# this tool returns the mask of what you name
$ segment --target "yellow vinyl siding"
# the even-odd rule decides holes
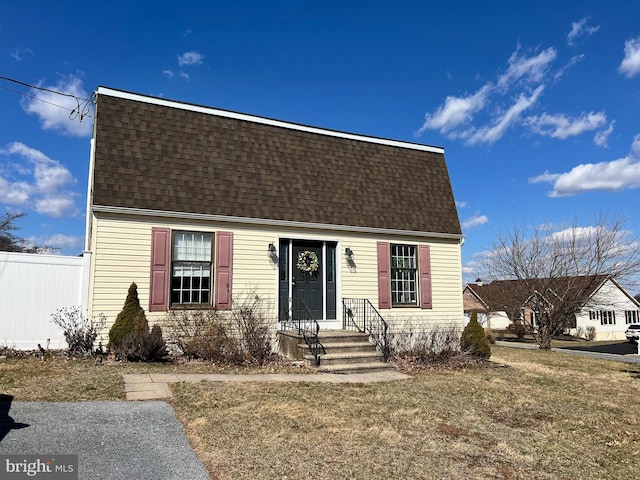
[[[422,309],[418,306],[414,307],[396,307],[379,311],[392,327],[399,327],[409,324],[417,328],[426,326],[431,327],[437,325],[444,327],[451,325],[462,325],[463,309],[462,304],[461,255],[459,243],[408,237],[373,238],[347,237],[346,243],[354,252],[354,258],[357,268],[350,271],[344,258],[343,261],[343,285],[342,296],[348,298],[368,298],[374,306],[378,309],[377,254],[376,248],[378,240],[391,243],[416,245],[425,244],[430,246],[433,309]]]
[[[193,220],[185,220],[102,213],[93,219],[92,240],[92,269],[89,308],[93,315],[101,313],[106,315],[109,326],[123,307],[130,282],[136,282],[141,305],[145,310],[150,323],[162,321],[164,312],[148,312],[151,242],[151,227],[164,227],[173,230],[214,232],[221,231],[233,231],[233,296],[237,299],[252,292],[263,299],[275,324],[277,313],[278,287],[278,264],[273,262],[268,255],[268,246],[271,242],[277,247],[280,239],[304,239],[337,242],[338,280],[337,300],[338,318],[342,317],[341,298],[368,298],[377,309],[378,298],[377,241],[417,245],[425,244],[430,246],[433,308],[429,310],[412,307],[386,309],[379,311],[392,327],[408,324],[426,327],[454,324],[462,326],[463,316],[460,243],[456,240],[440,240],[421,237],[365,234],[315,229],[272,227]],[[353,265],[348,264],[345,252],[347,246],[354,252]]]

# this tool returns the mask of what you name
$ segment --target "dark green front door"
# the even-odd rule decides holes
[[[319,320],[323,319],[323,273],[324,267],[322,264],[322,242],[298,241],[294,241],[292,245],[292,288],[293,298],[298,298],[303,300],[308,308],[314,319]],[[311,264],[317,260],[317,267]],[[297,265],[301,261],[301,268]]]

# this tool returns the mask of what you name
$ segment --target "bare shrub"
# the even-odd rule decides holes
[[[240,348],[248,359],[260,365],[272,354],[271,343],[270,326],[272,322],[269,322],[265,314],[265,309],[263,300],[254,291],[241,298],[234,306],[232,310],[232,319],[237,329],[240,336]]]
[[[460,332],[458,328],[454,327],[438,327],[431,329],[417,329],[413,327],[409,327],[389,334],[390,353],[392,357],[405,358],[410,357],[419,362],[425,363],[432,362],[443,361],[460,354]]]
[[[97,315],[92,321],[87,320],[82,307],[78,306],[61,308],[51,315],[53,323],[62,329],[70,353],[76,353],[84,355],[92,355],[94,344],[99,332],[104,329],[106,321],[106,317],[102,314]]]
[[[200,359],[219,363],[230,364],[239,363],[241,359],[237,340],[231,333],[231,324],[219,312],[212,308],[194,310],[176,309],[169,311],[165,320],[168,330],[168,339],[181,353],[191,359]]]
[[[527,329],[525,325],[519,320],[516,321],[508,325],[507,329],[509,332],[514,334],[520,339],[524,338],[525,334],[527,333]]]
[[[587,340],[591,341],[595,340],[596,334],[596,330],[595,326],[588,326],[586,329],[586,336]]]
[[[168,312],[165,321],[168,331],[168,339],[182,354],[192,359],[200,359],[220,364],[255,364],[262,365],[272,354],[271,322],[265,313],[264,301],[256,293],[252,292],[234,299],[231,311],[220,311],[210,308],[193,310],[181,309],[173,309]]]
[[[491,344],[495,344],[496,342],[496,336],[493,330],[489,329],[485,329],[485,334],[486,338],[490,345]]]

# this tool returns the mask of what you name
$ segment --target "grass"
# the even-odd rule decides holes
[[[39,358],[30,357],[22,358],[7,358],[0,360],[0,393],[14,396],[14,401],[63,401],[120,400],[125,400],[123,374],[158,373],[232,373],[240,374],[261,373],[309,373],[306,369],[289,366],[270,365],[258,368],[240,367],[217,367],[210,364],[194,362],[188,363],[132,363],[106,362],[101,365],[95,365],[93,359],[71,359],[52,356],[43,361]]]
[[[229,383],[173,384],[174,406],[201,460],[215,479],[272,478],[357,478],[378,479],[399,478],[606,479],[631,478],[640,468],[640,425],[635,407],[640,391],[640,367],[555,353],[494,347],[494,360],[509,367],[421,374],[408,381],[362,385],[328,384],[243,384]]]
[[[379,479],[397,478],[504,479],[607,479],[632,478],[640,468],[640,422],[636,407],[640,390],[640,366],[592,359],[559,353],[492,346],[493,361],[507,367],[421,373],[407,381],[361,385],[305,383],[224,383],[172,384],[172,403],[195,450],[214,479],[317,478],[356,478]],[[22,359],[0,359],[0,393],[15,395],[15,401],[123,400],[122,373],[214,372],[213,367],[196,364],[108,364],[95,367],[91,361]]]

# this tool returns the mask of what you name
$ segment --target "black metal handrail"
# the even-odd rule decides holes
[[[306,303],[301,298],[289,298],[289,309],[283,309],[280,313],[281,328],[284,330],[297,330],[309,347],[311,354],[313,355],[316,367],[320,365],[320,355],[325,352],[323,345],[319,342],[319,324],[313,317]]]
[[[388,324],[368,299],[360,298],[343,298],[343,328],[346,330],[355,330],[369,334],[370,339],[375,343],[379,351],[383,354],[385,362],[389,359],[389,347],[387,335],[388,329]]]

